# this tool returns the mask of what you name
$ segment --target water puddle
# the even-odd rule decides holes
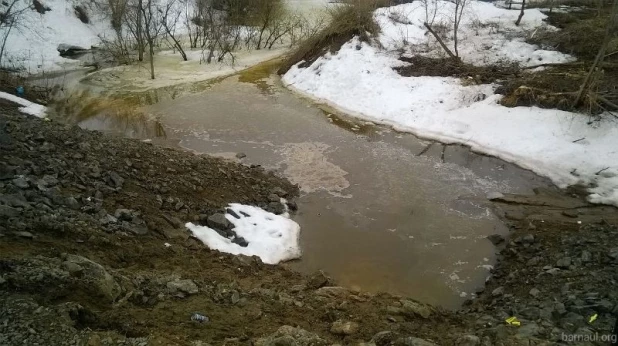
[[[485,237],[495,233],[505,234],[507,230],[491,212],[485,195],[492,192],[530,193],[533,188],[550,185],[546,180],[498,159],[475,154],[460,146],[446,146],[421,140],[413,136],[348,118],[325,107],[319,107],[283,88],[271,73],[273,66],[262,67],[209,83],[205,92],[194,85],[156,91],[158,96],[131,95],[124,98],[142,104],[143,119],[136,118],[135,124],[159,124],[168,140],[184,148],[236,160],[236,154],[242,152],[247,156],[240,161],[246,164],[258,164],[276,171],[300,186],[299,212],[294,218],[301,226],[302,260],[286,264],[302,272],[310,273],[321,269],[333,276],[339,284],[368,291],[383,291],[410,296],[425,302],[455,308],[483,284],[494,258],[495,248]],[[97,116],[79,121],[86,128],[115,130]],[[157,136],[151,133],[132,134],[150,138]],[[193,87],[198,93],[186,92]]]

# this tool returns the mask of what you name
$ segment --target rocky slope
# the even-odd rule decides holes
[[[392,345],[553,345],[566,336],[580,335],[582,340],[565,344],[608,344],[600,339],[609,335],[617,308],[618,252],[615,208],[592,206],[575,197],[555,196],[540,192],[537,196],[501,196],[495,200],[497,211],[505,216],[513,230],[510,240],[491,238],[501,250],[501,258],[485,288],[459,312],[446,311],[403,297],[354,291],[337,286],[322,272],[306,278],[282,266],[263,265],[257,258],[236,257],[208,250],[184,229],[184,221],[205,223],[230,202],[253,204],[278,213],[283,207],[274,201],[273,195],[287,197],[293,209],[297,188],[258,167],[248,167],[134,140],[108,137],[51,121],[43,121],[18,114],[13,104],[0,103],[0,345],[320,345],[343,344]],[[598,342],[584,343],[584,335],[597,335]],[[507,317],[517,317],[520,325],[506,324]],[[191,319],[197,313],[208,318]]]

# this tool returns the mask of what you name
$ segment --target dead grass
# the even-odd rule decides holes
[[[608,50],[609,55],[598,74],[598,78],[592,87],[591,91],[577,107],[574,106],[579,88],[590,68],[603,39],[607,23],[609,10],[604,11],[605,15],[599,17],[596,8],[566,13],[554,13],[549,15],[548,22],[553,25],[559,27],[561,31],[536,32],[528,41],[541,46],[573,55],[578,58],[578,62],[548,66],[544,70],[533,72],[529,69],[522,69],[515,65],[502,65],[479,67],[457,62],[450,59],[434,59],[418,57],[400,59],[409,63],[409,66],[396,68],[402,76],[450,76],[460,78],[466,83],[496,83],[500,85],[496,92],[503,95],[501,103],[507,107],[526,106],[533,106],[571,111],[579,111],[591,114],[598,114],[608,111],[616,111],[618,103],[618,37],[614,38]]]
[[[320,57],[329,52],[333,53],[339,50],[341,46],[356,36],[365,42],[369,41],[371,37],[379,32],[379,27],[373,17],[373,12],[380,4],[370,0],[351,0],[350,4],[337,6],[329,10],[329,24],[315,35],[302,42],[296,50],[291,55],[286,58],[278,72],[280,74],[284,74],[294,65],[302,61],[300,67],[306,67],[310,65]]]
[[[550,13],[546,22],[561,29],[560,31],[548,31],[538,32],[530,38],[528,42],[565,53],[573,55],[578,59],[578,63],[553,66],[540,72],[522,74],[519,78],[511,80],[504,84],[500,91],[505,95],[501,103],[506,106],[537,106],[545,108],[554,108],[570,111],[577,110],[592,114],[597,114],[610,110],[616,110],[611,104],[618,104],[618,45],[618,29],[613,33],[614,37],[608,48],[608,54],[602,67],[598,72],[598,79],[592,89],[593,93],[587,96],[578,108],[574,109],[576,94],[586,75],[603,41],[609,17],[610,8],[606,7],[600,14],[596,8],[586,8],[566,13]]]
[[[547,22],[561,29],[560,31],[544,30],[538,32],[527,40],[528,42],[576,56],[579,60],[590,60],[594,59],[604,37],[607,23],[609,18],[609,8],[602,17],[598,17],[596,10],[583,10],[575,12],[565,13],[557,13],[549,14]],[[608,52],[614,52],[618,51],[618,37],[614,37],[608,48]],[[618,34],[618,30],[615,30],[614,35]]]
[[[600,101],[597,96],[601,96],[613,103],[618,103],[617,85],[618,81],[618,66],[607,65],[600,74],[598,82],[593,87],[594,95],[588,95],[579,107],[575,109],[573,105],[576,98],[576,94],[588,71],[589,63],[556,66],[536,73],[521,73],[516,78],[508,79],[498,88],[497,93],[505,95],[501,102],[502,105],[510,107],[523,106],[535,106],[543,108],[553,108],[568,111],[576,110],[592,114],[598,114],[611,109],[608,105]]]
[[[51,90],[42,87],[29,84],[27,79],[18,74],[16,71],[9,71],[0,69],[0,91],[15,95],[17,86],[23,86],[25,90],[24,98],[33,102],[45,104],[49,101],[49,97],[51,93]]]
[[[401,57],[400,60],[409,63],[409,65],[396,68],[399,74],[406,77],[413,76],[431,76],[452,77],[461,78],[471,83],[481,84],[492,83],[505,80],[509,78],[515,78],[519,73],[519,69],[517,65],[500,65],[479,67],[457,61],[450,58],[431,58],[419,56]]]

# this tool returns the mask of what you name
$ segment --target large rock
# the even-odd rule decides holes
[[[350,295],[350,291],[343,287],[333,286],[331,287],[324,287],[320,288],[315,291],[315,294],[322,297],[335,298],[344,298]]]
[[[258,346],[315,346],[328,345],[328,343],[317,335],[300,328],[296,328],[289,326],[282,326],[274,333],[268,336],[256,340],[255,345]]]
[[[125,180],[119,174],[115,172],[111,172],[109,176],[110,176],[110,179],[114,187],[118,188],[122,188],[123,185]]]
[[[539,335],[542,331],[542,330],[536,323],[532,322],[528,322],[523,325],[517,330],[516,337],[521,338],[528,338],[528,339]]]
[[[311,289],[318,289],[325,286],[328,286],[330,282],[330,278],[322,271],[319,271],[313,274],[312,274],[307,283],[307,287]]]
[[[334,334],[341,335],[350,335],[354,334],[359,331],[359,327],[360,327],[358,323],[350,321],[344,321],[338,320],[331,325],[330,332]]]
[[[480,338],[478,336],[469,334],[468,335],[464,335],[458,338],[457,342],[457,346],[477,346],[481,344]]]
[[[0,218],[10,218],[18,216],[20,214],[20,210],[15,208],[13,208],[8,206],[0,205]]]
[[[398,336],[396,334],[390,331],[382,331],[375,334],[370,341],[370,343],[372,343],[376,345],[377,346],[382,346],[391,345],[392,341]]]
[[[107,302],[111,303],[115,301],[121,293],[121,288],[115,280],[113,276],[107,272],[103,266],[82,256],[67,254],[65,257],[64,267],[74,267],[75,264],[83,269],[81,274],[82,276],[81,280],[84,280],[90,287],[93,292],[104,298]]]
[[[57,48],[57,50],[62,57],[70,57],[82,55],[88,51],[88,49],[79,46],[66,44],[59,44]]]
[[[221,213],[217,213],[208,217],[206,222],[207,222],[208,227],[218,230],[224,231],[229,230],[233,228],[233,224],[225,217],[225,214]]]
[[[196,294],[200,291],[199,290],[198,286],[191,280],[187,279],[183,280],[177,280],[171,281],[167,283],[167,288],[173,293],[177,292],[179,291],[190,295],[192,294]]]
[[[437,344],[427,341],[426,340],[414,337],[408,337],[404,338],[401,338],[395,341],[394,345],[397,346],[438,346]]]
[[[409,317],[421,317],[425,319],[429,318],[431,315],[431,309],[427,306],[409,299],[404,299],[406,300],[401,300],[402,307],[401,308],[402,314]]]

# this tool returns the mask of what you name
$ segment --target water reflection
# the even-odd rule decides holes
[[[86,91],[71,94],[55,101],[51,107],[51,117],[57,117],[86,129],[108,132],[132,138],[167,138],[166,130],[159,120],[140,110],[131,98],[112,98],[95,95]]]

